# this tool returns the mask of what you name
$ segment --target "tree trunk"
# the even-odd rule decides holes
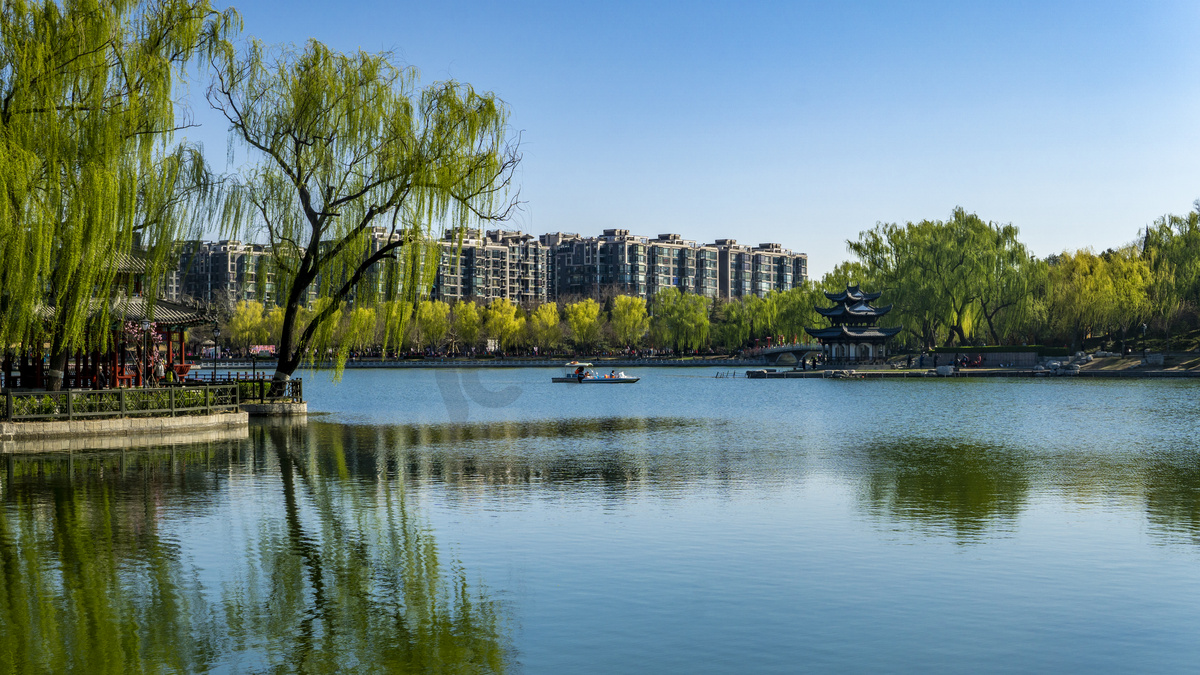
[[[1166,344],[1164,353],[1164,357],[1170,353],[1171,349],[1171,322],[1169,314],[1164,317],[1165,324]]]
[[[51,347],[51,354],[49,360],[49,367],[46,374],[45,385],[45,391],[61,391],[64,380],[64,376],[71,351],[64,345],[60,326],[56,322]]]
[[[988,326],[989,332],[992,338],[992,345],[1000,345],[1000,340],[994,325],[993,316],[985,311],[984,313]]]

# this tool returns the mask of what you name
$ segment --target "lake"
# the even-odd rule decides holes
[[[304,373],[311,415],[306,425],[252,424],[247,440],[6,458],[0,515],[0,671],[113,672],[680,672],[1194,672],[1200,653],[1200,458],[1196,437],[1200,382],[1153,380],[1107,381],[1065,379],[777,380],[717,379],[715,368],[626,368],[644,379],[635,385],[550,384],[550,369],[349,370],[338,384],[323,373]]]

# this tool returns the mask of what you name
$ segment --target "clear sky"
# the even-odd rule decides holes
[[[989,220],[1016,224],[1037,256],[1085,246],[1101,249],[1126,243],[1160,214],[1187,212],[1200,191],[1200,2],[647,2],[257,1],[234,4],[244,16],[246,33],[270,43],[302,43],[312,37],[340,50],[391,50],[399,63],[417,67],[425,84],[452,78],[495,93],[509,105],[511,126],[522,135],[522,161],[516,177],[524,207],[511,226],[536,234],[559,230],[593,235],[614,226],[649,235],[672,231],[700,241],[730,236],[744,243],[777,242],[808,255],[816,278],[847,257],[845,241],[877,223],[946,218],[957,204]],[[194,107],[202,128],[187,135],[203,142],[212,162],[225,166],[225,131],[203,102],[197,85]]]

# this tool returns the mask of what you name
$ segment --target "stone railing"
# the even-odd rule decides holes
[[[3,391],[2,419],[7,422],[60,421],[131,417],[170,417],[196,415],[209,415],[221,412],[237,411],[240,403],[238,385],[230,383],[210,385],[99,390],[33,391]]]

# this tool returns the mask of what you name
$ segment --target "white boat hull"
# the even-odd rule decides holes
[[[566,377],[553,377],[551,382],[558,383],[566,383],[597,384],[595,383],[608,384],[635,383],[641,378],[635,377],[613,378],[588,378]]]

